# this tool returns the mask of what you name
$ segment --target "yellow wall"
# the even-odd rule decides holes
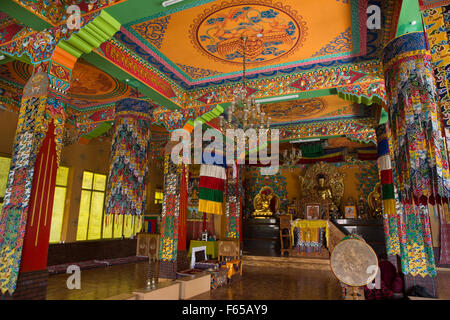
[[[14,113],[15,112],[0,111],[0,153],[1,155],[10,157],[12,153],[13,146],[15,133],[17,125],[18,118],[18,114]]]

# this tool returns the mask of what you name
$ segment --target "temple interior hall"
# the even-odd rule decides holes
[[[9,300],[298,300],[450,300],[450,0],[61,0],[2,0],[0,4],[0,301],[5,306]]]

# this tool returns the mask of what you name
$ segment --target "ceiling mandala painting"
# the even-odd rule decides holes
[[[216,61],[242,64],[243,52],[242,38],[247,37],[247,45],[246,56],[248,64],[255,64],[272,63],[279,59],[293,53],[305,41],[307,33],[307,26],[290,6],[285,7],[280,3],[273,4],[273,7],[247,1],[241,5],[236,5],[236,1],[228,3],[224,2],[206,10],[196,18],[190,28],[190,37],[197,50]]]

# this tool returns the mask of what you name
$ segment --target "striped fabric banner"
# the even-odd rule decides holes
[[[220,163],[213,162],[213,164],[207,163],[203,157],[200,170],[199,193],[199,212],[203,212],[213,214],[223,214],[223,205],[226,176],[226,166],[225,157],[222,155],[216,155],[212,154],[213,159],[220,158]]]
[[[395,197],[392,173],[392,164],[389,152],[389,143],[385,132],[382,133],[379,133],[378,140],[377,148],[378,160],[378,164],[380,173],[380,177],[382,189],[382,198],[384,213],[388,215],[396,215],[395,201]]]

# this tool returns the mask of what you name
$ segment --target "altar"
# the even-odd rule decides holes
[[[313,220],[298,219],[291,222],[290,236],[292,246],[288,251],[291,256],[319,256],[328,257],[329,231],[328,220],[319,219]]]

